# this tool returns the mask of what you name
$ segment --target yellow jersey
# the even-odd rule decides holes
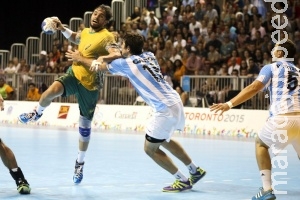
[[[89,27],[81,31],[80,40],[78,47],[79,52],[86,58],[97,59],[99,56],[108,55],[108,51],[106,49],[107,46],[112,43],[115,43],[115,38],[113,34],[106,29],[102,29],[101,31],[97,32],[91,32]],[[95,90],[100,89],[103,83],[103,73],[89,71],[89,67],[90,66],[86,67],[77,62],[73,62],[72,67],[73,72],[75,76],[86,89],[91,90]]]

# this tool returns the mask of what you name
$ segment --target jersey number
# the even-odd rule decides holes
[[[298,85],[298,81],[299,75],[297,72],[288,71],[288,84],[287,88],[290,90],[294,90]]]

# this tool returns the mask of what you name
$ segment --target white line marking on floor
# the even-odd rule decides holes
[[[253,179],[251,179],[240,179],[243,181],[249,181]]]
[[[227,182],[234,181],[232,180],[223,180],[221,181]]]
[[[212,180],[208,181],[202,181],[205,183],[215,182],[213,181],[215,180]]]

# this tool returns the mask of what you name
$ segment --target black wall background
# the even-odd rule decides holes
[[[93,11],[98,5],[105,4],[111,6],[111,0],[43,0],[22,0],[18,1],[10,0],[5,0],[0,2],[0,49],[5,50],[10,50],[10,46],[14,43],[21,43],[25,44],[28,37],[32,36],[39,37],[41,30],[41,24],[44,18],[48,17],[55,16],[59,17],[62,23],[68,24],[71,17],[79,17],[83,18],[84,12],[89,11]]]

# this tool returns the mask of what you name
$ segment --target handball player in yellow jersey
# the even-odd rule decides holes
[[[75,170],[73,178],[74,183],[78,184],[82,181],[83,175],[84,158],[89,144],[91,132],[91,124],[98,99],[99,91],[103,87],[104,76],[104,72],[96,72],[89,70],[90,66],[89,59],[96,59],[100,56],[107,55],[113,57],[119,57],[120,53],[119,49],[115,48],[115,37],[113,33],[109,32],[106,28],[112,17],[110,6],[102,5],[95,8],[91,16],[90,27],[83,29],[80,33],[71,31],[71,30],[63,26],[59,19],[53,19],[57,24],[57,30],[61,31],[65,38],[78,45],[78,52],[84,57],[79,61],[73,62],[67,73],[56,80],[42,95],[36,109],[30,112],[21,114],[18,119],[23,123],[36,121],[41,117],[44,110],[52,101],[55,97],[64,96],[75,95],[78,101],[80,113],[79,120],[79,149],[75,165]]]

